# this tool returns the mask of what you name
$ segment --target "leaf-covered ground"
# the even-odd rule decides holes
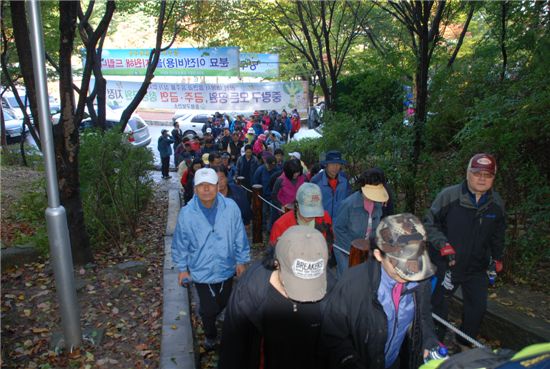
[[[82,329],[103,329],[104,334],[100,346],[85,340],[82,347],[71,353],[65,352],[57,353],[50,344],[52,335],[62,330],[52,268],[48,260],[41,261],[3,270],[1,275],[2,289],[1,312],[2,368],[158,368],[159,362],[162,310],[162,286],[161,282],[164,243],[163,238],[166,225],[167,192],[158,188],[153,199],[143,214],[136,239],[120,248],[106,248],[95,251],[95,264],[75,268],[75,276]],[[113,267],[127,261],[140,261],[146,263],[143,271],[119,272]],[[91,335],[96,342],[99,336]],[[7,185],[3,178],[2,185]]]

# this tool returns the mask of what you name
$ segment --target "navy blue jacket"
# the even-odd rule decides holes
[[[262,196],[270,200],[271,194],[271,189],[269,185],[272,174],[275,173],[276,169],[275,167],[270,171],[268,171],[264,163],[258,167],[259,168],[255,171],[252,184],[258,184],[262,185]]]
[[[170,157],[172,154],[172,148],[171,144],[175,143],[174,142],[173,138],[169,136],[165,137],[166,136],[161,135],[158,140],[158,145],[157,147],[161,158],[164,157]]]
[[[248,200],[247,194],[244,189],[242,189],[239,185],[232,183],[234,184],[228,184],[229,191],[227,197],[235,201],[237,204],[241,212],[241,217],[244,225],[249,225],[252,217],[252,212],[250,204]]]
[[[341,202],[351,194],[351,186],[348,179],[344,173],[339,172],[338,177],[338,184],[334,192],[328,182],[327,172],[323,171],[316,175],[311,179],[311,183],[317,184],[321,188],[324,209],[328,212],[332,219],[336,216]]]

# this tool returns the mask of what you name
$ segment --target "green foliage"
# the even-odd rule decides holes
[[[320,159],[322,140],[318,139],[310,138],[306,138],[299,141],[293,141],[284,145],[283,148],[286,154],[297,151],[301,153],[301,159],[308,167],[315,163],[319,162]]]
[[[14,245],[23,245],[27,244],[32,245],[43,254],[47,254],[49,247],[45,218],[45,210],[47,206],[46,184],[45,179],[40,179],[29,186],[18,200],[14,204],[10,210],[8,218],[23,225],[25,229],[32,230],[32,232],[23,232],[19,229],[13,241]]]
[[[362,73],[349,76],[341,79],[337,85],[337,96],[339,96],[335,103],[334,110],[340,112],[346,113],[357,116],[367,115],[375,113],[381,119],[388,118],[401,110],[402,102],[402,87],[395,78],[388,74],[382,73],[378,70],[371,69]]]
[[[0,151],[0,166],[14,166],[24,165],[23,160],[21,154],[20,145],[20,143],[9,145]],[[44,163],[43,158],[40,152],[36,147],[28,145],[29,144],[25,143],[23,148],[27,165],[32,169],[43,170],[43,165]]]
[[[83,134],[80,155],[80,166],[81,188],[86,225],[92,240],[98,243],[106,243],[118,245],[134,236],[138,222],[139,215],[152,196],[152,181],[149,174],[153,164],[153,154],[149,149],[133,147],[116,128],[103,133],[89,129]]]

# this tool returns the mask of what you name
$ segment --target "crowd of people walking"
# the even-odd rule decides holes
[[[248,128],[239,122],[226,122],[216,137],[206,127],[204,142],[199,144],[191,138],[182,138],[175,151],[182,145],[180,178],[186,204],[180,211],[172,245],[172,257],[179,271],[179,284],[195,283],[200,301],[199,313],[207,336],[202,344],[206,350],[219,349],[219,368],[418,368],[433,350],[456,341],[444,330],[435,327],[431,315],[433,310],[446,319],[448,298],[462,285],[464,295],[464,312],[461,328],[474,338],[478,333],[487,301],[488,270],[501,272],[504,242],[505,216],[502,200],[492,188],[497,167],[494,156],[484,153],[473,156],[468,165],[464,182],[445,189],[436,197],[423,222],[411,213],[394,214],[394,194],[381,168],[370,168],[353,180],[356,192],[344,170],[347,163],[339,151],[329,151],[320,163],[304,163],[299,152],[284,154],[284,134],[276,130],[284,113],[273,118],[264,114]],[[262,185],[264,231],[269,232],[269,245],[264,259],[250,264],[250,246],[246,234],[252,217],[248,189],[255,184]],[[356,266],[350,265],[349,253],[358,239],[369,244],[368,260]],[[225,308],[225,316],[220,340],[215,319]],[[265,123],[266,115],[270,122],[256,130],[255,125]],[[218,150],[212,150],[206,145],[210,142]],[[239,281],[233,285],[235,275]]]

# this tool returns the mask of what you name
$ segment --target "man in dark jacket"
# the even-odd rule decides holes
[[[167,179],[171,178],[169,175],[169,169],[170,157],[172,154],[172,149],[171,145],[174,143],[174,139],[169,135],[168,130],[163,129],[159,138],[157,148],[159,152],[161,160],[161,170],[163,179]]]
[[[173,145],[174,157],[174,163],[176,168],[178,167],[179,163],[178,158],[176,154],[176,151],[178,147],[182,141],[183,137],[183,133],[181,129],[179,128],[179,124],[178,122],[174,122],[173,127],[174,127],[171,132],[172,137],[174,141]]]
[[[332,291],[323,314],[321,348],[329,357],[330,368],[354,369],[417,368],[430,350],[437,346],[437,340],[433,328],[430,305],[430,282],[428,278],[432,276],[435,268],[430,261],[426,247],[426,233],[420,221],[413,214],[399,214],[384,218],[379,224],[374,241],[371,245],[372,255],[366,262],[349,269],[338,282]]]
[[[263,361],[263,369],[286,369],[290,368],[317,369],[324,367],[318,354],[318,343],[322,312],[322,301],[328,289],[326,268],[328,256],[327,246],[322,234],[315,229],[305,226],[295,226],[288,229],[280,238],[275,249],[275,256],[254,264],[244,273],[230,298],[225,314],[219,360],[219,369],[257,369]]]
[[[473,338],[477,335],[487,305],[488,283],[487,270],[498,272],[502,271],[502,259],[504,246],[505,224],[505,210],[502,200],[498,194],[492,190],[497,169],[495,158],[491,155],[482,153],[474,155],[470,160],[465,182],[446,188],[438,194],[427,214],[425,222],[430,244],[430,256],[438,268],[436,287],[432,299],[432,306],[435,313],[446,319],[448,312],[448,300],[454,293],[458,287],[462,286],[464,309],[462,321],[462,330]],[[457,337],[460,344],[468,344],[460,338]]]
[[[253,154],[252,150],[252,146],[249,144],[245,146],[245,155],[240,157],[237,161],[237,176],[242,176],[244,178],[241,184],[250,189],[252,185],[253,181],[253,177],[259,165],[259,162]]]

